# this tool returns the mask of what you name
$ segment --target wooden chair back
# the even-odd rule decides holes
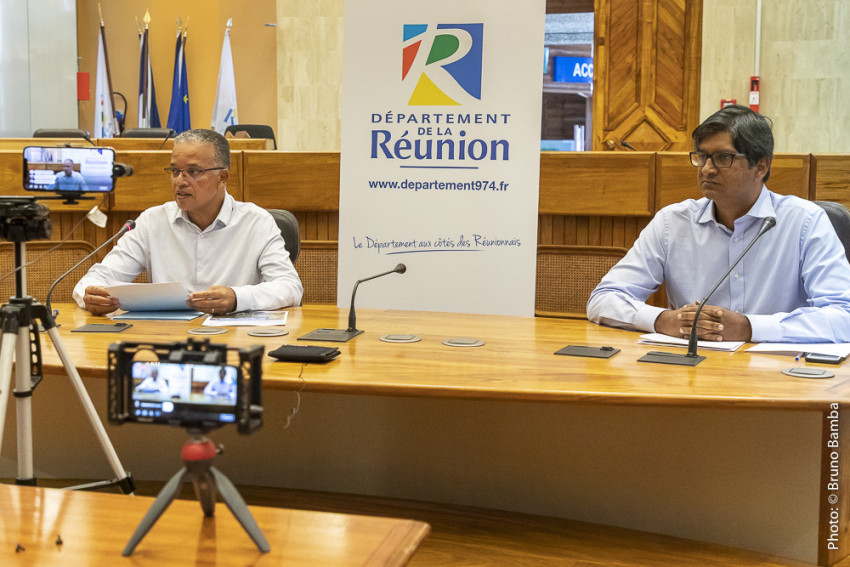
[[[602,278],[628,251],[624,248],[564,245],[539,245],[537,255],[537,269],[535,303],[535,316],[578,318],[586,318],[586,304],[590,294]]]
[[[304,288],[303,304],[337,304],[337,296],[338,245],[336,241],[301,241],[300,253],[294,265],[302,281]]]
[[[26,243],[26,287],[27,293],[41,303],[46,302],[48,291],[56,279],[94,250],[94,246],[89,241],[71,240],[61,244],[54,250],[50,250],[58,245],[58,241],[31,241]],[[0,263],[3,267],[0,273],[0,295],[3,303],[16,294],[14,273],[15,263],[14,244],[10,242],[0,242]],[[84,262],[59,283],[51,296],[51,303],[66,302],[72,301],[72,291],[77,281],[96,262],[96,258],[92,257]]]

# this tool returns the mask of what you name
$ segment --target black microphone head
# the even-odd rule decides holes
[[[132,166],[123,163],[115,162],[113,165],[113,177],[128,177],[134,175],[134,170]]]
[[[128,231],[134,229],[136,226],[136,222],[132,219],[127,220],[124,225],[126,227]]]
[[[775,217],[766,217],[763,223],[763,229],[766,233],[766,231],[771,229],[776,225],[776,221]]]
[[[400,274],[402,274],[406,272],[406,265],[402,263],[400,263],[395,267],[394,271]]]

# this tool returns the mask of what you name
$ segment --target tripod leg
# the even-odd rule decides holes
[[[142,520],[123,550],[122,555],[126,557],[131,555],[136,547],[175,498],[180,489],[188,469],[184,467],[173,476],[158,494],[155,500]]]
[[[191,475],[195,494],[201,506],[205,516],[212,517],[214,514],[217,492],[215,479],[209,469],[209,461],[204,461],[202,466],[192,466],[199,463],[188,463],[187,466]]]
[[[33,466],[32,413],[32,396],[31,355],[29,331],[29,326],[20,326],[17,333],[16,368],[16,385],[15,389],[17,426],[17,450],[18,472],[15,484],[26,485],[35,485]]]
[[[97,414],[96,410],[83,384],[79,374],[66,351],[56,327],[48,328],[48,334],[61,360],[75,390],[82,404],[99,442],[117,479],[124,479],[128,476],[121,464],[117,454],[109,439],[105,429]]]
[[[218,490],[227,506],[261,552],[266,553],[271,549],[267,541],[238,491],[225,475],[213,466],[209,468],[215,480]]]
[[[14,359],[15,347],[17,336],[14,332],[2,332],[2,342],[0,342],[0,449],[2,444],[7,409],[9,401],[9,392],[11,387],[12,364]]]

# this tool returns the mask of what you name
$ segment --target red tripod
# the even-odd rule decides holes
[[[235,487],[227,477],[212,465],[212,460],[220,452],[210,439],[202,435],[196,435],[187,440],[182,449],[182,456],[185,466],[172,477],[160,492],[122,552],[122,556],[129,556],[175,498],[187,477],[191,477],[195,493],[206,517],[212,517],[214,513],[217,493],[221,494],[225,503],[260,551],[266,553],[271,548]]]

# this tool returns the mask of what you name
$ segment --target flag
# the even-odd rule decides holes
[[[147,24],[150,18],[146,13],[146,26],[144,31],[140,36],[140,63],[139,86],[139,100],[138,127],[143,128],[157,128],[161,127],[156,101],[156,97],[149,54],[148,33]]]
[[[188,93],[187,74],[185,59],[186,34],[182,34],[178,27],[175,51],[175,57],[171,100],[168,118],[167,127],[172,129],[178,134],[191,128],[190,123],[189,97]]]
[[[94,123],[93,134],[95,138],[113,138],[118,131],[117,122],[112,101],[112,86],[106,47],[105,28],[101,23],[98,39],[98,48],[95,95]]]
[[[232,25],[232,17],[227,23],[222,50],[216,97],[211,124],[211,129],[223,134],[227,126],[238,124],[236,94],[234,71],[230,41],[230,29]]]

